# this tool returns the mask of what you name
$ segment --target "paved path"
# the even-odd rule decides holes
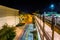
[[[24,32],[25,27],[26,23],[24,26],[16,27],[15,26],[16,31],[15,29],[16,35],[14,39],[15,40],[17,40],[22,37],[22,36]]]
[[[33,33],[30,32],[33,31],[33,24],[28,24],[26,25],[27,27],[21,39],[22,40],[33,40]],[[19,38],[19,40],[20,40],[20,39]]]

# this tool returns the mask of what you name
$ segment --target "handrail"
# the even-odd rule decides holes
[[[38,27],[39,26],[37,26],[39,33],[41,36],[40,36],[42,40],[43,40],[42,36],[43,38],[43,35],[41,35],[40,31]],[[36,25],[36,24],[35,23],[35,25]]]
[[[45,34],[44,36],[45,36],[45,37],[47,40],[50,40],[51,39],[50,35],[48,33],[46,33],[46,31],[44,31],[44,34]],[[43,29],[37,20],[37,19],[36,20],[38,23],[43,33]],[[47,34],[48,34],[48,35]],[[49,37],[48,36],[49,36]]]
[[[57,23],[57,25],[55,25],[57,29],[58,28],[60,31],[60,26],[59,28],[60,24]],[[44,19],[48,21],[45,21],[51,24],[52,21],[51,21],[47,19]],[[42,18],[42,20],[43,20],[43,19]]]
[[[59,27],[60,24],[57,24],[53,26],[58,29],[59,31],[60,29],[60,25]],[[52,22],[48,20],[48,22],[45,18],[45,22],[50,23],[48,24],[52,25]],[[59,35],[60,33],[60,32],[55,30]],[[43,19],[42,18],[42,20],[43,20]]]
[[[60,24],[56,23],[58,24],[54,25],[56,29],[57,28],[59,30],[60,30],[60,26],[59,28]],[[49,23],[51,26],[51,21],[45,18],[45,22]],[[42,16],[41,18],[40,17],[36,15],[37,17],[41,19],[41,20],[43,20]],[[56,31],[59,35],[60,33],[59,31]],[[47,21],[46,22],[46,20],[47,20]]]

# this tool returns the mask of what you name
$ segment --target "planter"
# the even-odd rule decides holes
[[[16,25],[16,27],[23,26],[26,24],[24,23],[20,23]]]

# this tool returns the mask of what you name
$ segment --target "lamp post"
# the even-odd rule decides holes
[[[45,27],[44,20],[44,13],[43,16],[43,40],[44,40],[44,25]]]
[[[54,40],[54,30],[55,20],[53,12],[52,15],[52,27],[51,25],[52,33],[52,40]],[[51,4],[50,9],[51,7],[52,12],[54,8],[54,4]]]
[[[52,27],[51,25],[52,33],[52,40],[54,40],[54,29],[55,19],[53,14],[52,17]]]
[[[45,24],[45,16],[46,12],[44,12],[43,15],[43,40],[44,40],[44,38],[45,32],[44,34],[45,30],[44,32]]]

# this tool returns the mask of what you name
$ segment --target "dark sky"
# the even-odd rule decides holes
[[[58,0],[39,0],[41,1],[35,0],[16,0],[16,1],[14,0],[10,1],[12,0],[8,1],[10,0],[4,0],[6,1],[2,0],[3,1],[0,0],[0,4],[2,5],[6,5],[5,6],[17,9],[27,12],[33,12],[37,10],[43,11],[46,7],[53,3],[56,4],[58,4],[60,1]]]

